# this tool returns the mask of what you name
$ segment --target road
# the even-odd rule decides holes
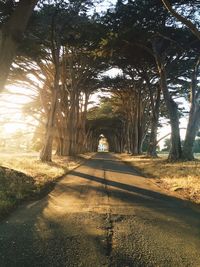
[[[87,161],[62,179],[48,196],[38,201],[32,202],[20,207],[8,218],[0,224],[0,267],[27,267],[25,266],[44,267],[48,266],[57,267],[73,267],[80,266],[87,267],[110,266],[127,267],[164,266],[169,267],[200,266],[200,208],[189,205],[187,201],[182,200],[168,194],[160,189],[146,178],[142,177],[131,167],[119,161],[114,155],[107,153],[97,153],[92,159]]]

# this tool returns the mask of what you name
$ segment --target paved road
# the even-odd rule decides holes
[[[122,163],[111,154],[100,153],[72,172],[59,182],[53,191],[46,197],[39,201],[30,203],[20,208],[0,225],[0,267],[13,267],[17,266],[21,267],[32,266],[36,267],[45,266],[60,267],[64,266],[69,267],[81,266],[85,267],[112,266],[125,267],[140,266],[193,267],[200,266],[200,209],[189,208],[186,201],[179,200],[172,196],[168,196],[145,178],[141,177],[130,167]]]

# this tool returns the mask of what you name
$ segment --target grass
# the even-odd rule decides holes
[[[122,159],[138,169],[140,171],[146,176],[150,178],[154,181],[160,186],[168,190],[172,191],[176,191],[179,196],[190,200],[200,204],[200,161],[198,160],[193,161],[189,162],[167,162],[167,155],[161,155],[161,157],[154,159],[148,158],[144,156],[130,156],[123,154]],[[196,155],[198,159],[200,155]]]
[[[12,210],[17,204],[26,199],[33,198],[47,192],[57,179],[61,177],[72,169],[79,165],[83,158],[87,158],[91,155],[81,155],[77,158],[67,157],[58,157],[54,156],[52,163],[43,163],[38,160],[37,154],[29,153],[14,153],[12,154],[0,153],[0,218],[2,218]]]

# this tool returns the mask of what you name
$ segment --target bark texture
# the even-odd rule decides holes
[[[180,160],[182,156],[181,142],[180,135],[179,122],[179,118],[178,107],[176,103],[172,98],[169,91],[167,84],[167,80],[164,61],[162,57],[159,53],[157,47],[159,41],[155,40],[152,44],[155,58],[160,78],[160,84],[167,109],[169,118],[170,119],[171,133],[171,147],[168,159],[172,161]]]
[[[200,61],[200,57],[199,56],[195,65],[192,76],[191,87],[191,104],[189,116],[189,119],[187,127],[185,139],[183,147],[183,159],[188,160],[193,160],[194,158],[193,147],[196,135],[199,129],[200,125],[200,88],[199,90],[197,85],[198,83],[197,77],[198,79]]]

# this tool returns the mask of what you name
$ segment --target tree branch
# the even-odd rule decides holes
[[[168,0],[161,0],[166,9],[170,12],[172,16],[173,16],[183,24],[188,27],[191,32],[200,40],[200,32],[197,28],[192,22],[181,15],[173,9]]]

